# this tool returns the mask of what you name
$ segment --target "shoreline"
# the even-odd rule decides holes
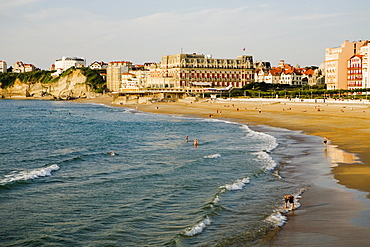
[[[370,183],[370,146],[367,145],[367,141],[370,137],[370,108],[368,104],[360,104],[341,102],[330,103],[292,102],[278,102],[278,100],[264,101],[260,100],[240,101],[235,100],[190,102],[192,101],[133,105],[120,105],[114,104],[110,96],[103,96],[92,99],[79,99],[72,102],[102,104],[114,107],[122,107],[135,109],[139,111],[180,116],[188,116],[206,118],[210,117],[242,123],[257,129],[262,125],[298,131],[304,134],[322,137],[327,136],[330,142],[324,153],[330,157],[333,166],[308,170],[304,167],[295,164],[282,168],[281,174],[287,177],[293,176],[305,181],[311,185],[300,200],[301,206],[292,215],[288,215],[288,221],[268,241],[270,246],[314,245],[337,246],[346,246],[351,245],[364,246],[368,244],[367,237],[370,233]]]

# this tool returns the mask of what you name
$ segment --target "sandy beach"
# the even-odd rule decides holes
[[[101,103],[114,106],[129,107],[142,111],[154,113],[207,118],[211,117],[239,122],[247,124],[251,127],[255,126],[264,125],[299,131],[309,135],[313,135],[322,137],[326,136],[329,140],[329,145],[324,149],[332,163],[332,167],[324,167],[306,171],[297,164],[284,168],[282,172],[283,176],[298,176],[304,181],[311,185],[300,199],[301,207],[288,216],[288,221],[265,245],[270,246],[368,246],[368,236],[370,236],[370,176],[370,147],[368,143],[370,136],[370,106],[364,102],[339,102],[335,101],[317,102],[302,102],[295,100],[252,100],[243,102],[235,100],[213,101],[191,101],[133,105],[121,105],[113,104],[111,97],[102,97],[93,99],[86,99],[77,102]]]

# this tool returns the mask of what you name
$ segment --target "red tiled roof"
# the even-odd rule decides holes
[[[310,69],[307,70],[302,73],[308,75],[313,75],[314,74],[314,70]]]

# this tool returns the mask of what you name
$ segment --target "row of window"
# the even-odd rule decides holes
[[[362,70],[348,70],[348,74],[362,74]]]
[[[363,77],[361,76],[348,76],[348,80],[362,80]]]
[[[180,78],[190,78],[188,79],[195,78],[221,78],[232,79],[236,79],[243,78],[241,79],[247,78],[251,78],[252,76],[252,74],[247,75],[243,74],[240,77],[240,74],[236,74],[212,73],[180,73]]]

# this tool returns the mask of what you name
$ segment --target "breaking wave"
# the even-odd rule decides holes
[[[59,170],[60,168],[58,165],[54,164],[47,167],[26,171],[17,172],[4,176],[5,177],[0,180],[0,185],[4,185],[20,181],[24,181],[28,180],[35,179],[42,177],[51,176],[53,171]]]

